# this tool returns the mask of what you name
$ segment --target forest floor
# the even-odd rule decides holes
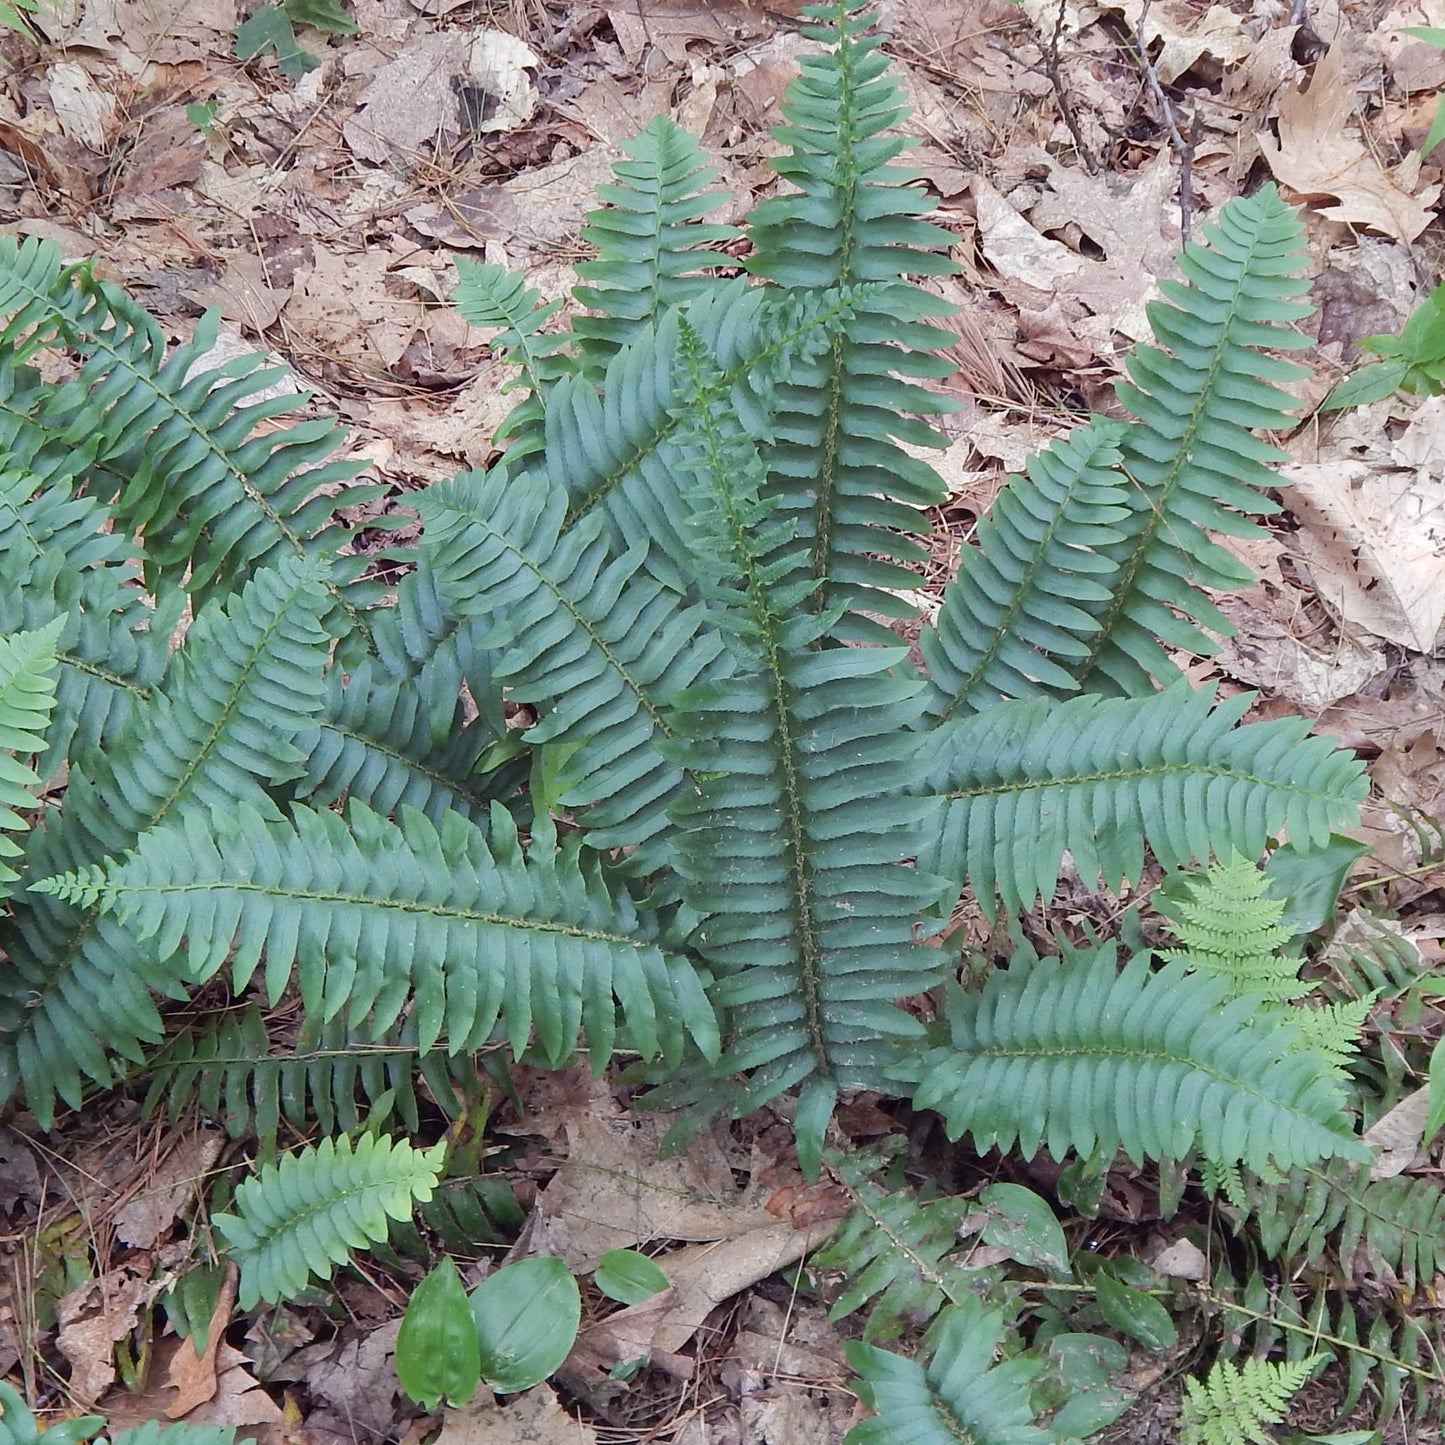
[[[1217,658],[1193,667],[1193,680],[1259,691],[1254,716],[1302,713],[1369,759],[1374,786],[1360,837],[1374,848],[1349,885],[1349,900],[1387,914],[1425,960],[1440,961],[1445,930],[1445,654],[1445,401],[1396,398],[1331,417],[1316,410],[1367,334],[1395,331],[1442,274],[1441,170],[1418,153],[1445,87],[1445,52],[1400,32],[1445,23],[1445,0],[1218,4],[1189,0],[883,0],[890,45],[914,107],[912,157],[954,238],[958,273],[939,286],[957,304],[946,504],[938,513],[938,586],[1008,472],[1089,406],[1107,406],[1124,348],[1148,334],[1144,307],[1182,240],[1224,202],[1270,178],[1304,204],[1316,315],[1280,511],[1263,540],[1238,546],[1260,581],[1221,603],[1237,631]],[[771,187],[779,99],[809,46],[792,11],[719,0],[351,0],[355,35],[298,29],[303,59],[237,58],[238,0],[42,0],[32,35],[0,39],[0,214],[13,230],[56,239],[70,258],[90,257],[182,338],[205,307],[221,308],[224,346],[271,351],[318,408],[346,420],[355,450],[404,505],[407,491],[487,461],[508,373],[449,305],[459,255],[514,265],[549,298],[573,285],[584,215],[627,139],[662,112],[702,137],[718,168],[718,219],[734,220]],[[658,1165],[650,1122],[628,1118],[605,1081],[524,1075],[496,1126],[515,1140],[503,1163],[523,1213],[522,1246],[584,1264],[608,1248],[663,1237],[708,1253],[708,1282],[666,1321],[671,1361],[630,1391],[606,1378],[620,1342],[594,1333],[559,1381],[501,1407],[455,1412],[442,1445],[511,1441],[826,1444],[858,1418],[837,1326],[777,1273],[800,1254],[800,1212],[825,1221],[835,1200],[797,1193],[787,1127],[766,1115]],[[348,1274],[340,1321],[303,1304],[255,1316],[205,1360],[186,1360],[153,1313],[168,1273],[190,1252],[194,1200],[235,1146],[191,1112],[172,1124],[115,1102],[38,1142],[18,1116],[0,1136],[0,1372],[124,1422],[169,1416],[254,1427],[265,1443],[423,1439],[387,1361],[405,1293],[385,1275]],[[1169,1237],[1120,1178],[1092,1248],[1155,1248]],[[1163,1382],[1111,1439],[1169,1440],[1177,1388]],[[895,1121],[866,1099],[852,1103],[851,1137],[892,1130]],[[294,0],[294,12],[325,20],[335,0]],[[149,1365],[127,1391],[126,1357]]]

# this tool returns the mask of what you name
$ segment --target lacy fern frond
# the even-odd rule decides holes
[[[9,885],[21,876],[4,860],[22,856],[22,848],[11,835],[27,831],[26,814],[38,808],[35,791],[44,780],[20,758],[45,751],[45,733],[56,695],[56,644],[65,621],[62,617],[40,630],[0,636],[0,900],[9,895]]]
[[[424,1151],[384,1137],[364,1135],[353,1144],[345,1136],[288,1154],[240,1183],[235,1194],[235,1214],[215,1213],[210,1218],[240,1266],[239,1307],[248,1311],[262,1299],[272,1303],[296,1297],[312,1277],[330,1280],[334,1267],[349,1262],[352,1251],[387,1240],[391,1220],[408,1220],[415,1205],[430,1199],[441,1174],[447,1147],[445,1140]]]
[[[922,1198],[906,1185],[888,1189],[872,1177],[884,1163],[875,1150],[848,1155],[830,1152],[824,1158],[829,1169],[848,1192],[854,1208],[827,1245],[810,1259],[812,1269],[845,1271],[847,1284],[829,1311],[829,1320],[838,1321],[869,1305],[863,1338],[871,1343],[882,1343],[930,1322],[947,1303],[962,1303],[970,1295],[972,1272],[967,1266],[967,1246],[960,1247],[958,1229],[975,1205],[963,1195]]]
[[[449,1053],[475,1051],[487,1043],[499,1018],[518,1057],[533,1037],[552,1068],[570,1060],[585,1027],[593,1069],[601,1071],[615,1048],[619,1004],[634,1046],[646,1056],[679,1060],[688,1034],[706,1052],[716,1055],[715,1019],[696,972],[684,957],[660,949],[656,919],[641,911],[572,845],[555,854],[524,858],[511,817],[495,804],[486,834],[450,813],[438,829],[419,813],[405,809],[397,825],[357,804],[345,816],[294,806],[290,822],[272,821],[250,806],[235,803],[223,821],[190,813],[179,826],[151,831],[124,862],[46,880],[31,886],[82,908],[102,906],[163,958],[182,951],[196,982],[228,969],[233,989],[242,991],[263,961],[267,996],[274,1006],[295,974],[306,1015],[325,1021],[338,1017],[378,1039],[410,1004],[420,1048],[428,1050],[444,1037]]]
[[[1183,947],[1162,953],[1162,959],[1183,961],[1188,967],[1221,976],[1233,997],[1251,992],[1276,1002],[1289,1002],[1307,996],[1311,987],[1299,979],[1299,959],[1280,957],[1277,951],[1290,941],[1294,931],[1279,922],[1288,906],[1285,899],[1268,897],[1269,880],[1248,857],[1237,854],[1219,861],[1200,874],[1184,874],[1170,879],[1152,896],[1155,909],[1166,918]]]
[[[1070,692],[1078,686],[1067,665],[1087,655],[1086,639],[1100,624],[1080,604],[1107,602],[1115,564],[1101,550],[1124,539],[1117,524],[1128,515],[1117,424],[1097,420],[1031,458],[1024,473],[1010,478],[977,530],[977,545],[963,549],[956,578],[946,587],[937,623],[921,631],[919,643],[930,673],[930,713],[939,721],[985,710],[1003,698],[1024,698],[1051,691]]]
[[[1007,702],[952,724],[939,738],[930,784],[947,802],[943,826],[920,852],[920,866],[953,879],[969,878],[986,909],[996,890],[1008,912],[1020,912],[1053,895],[1064,850],[1071,851],[1086,884],[1100,878],[1110,887],[1141,876],[1145,843],[1167,868],[1229,849],[1258,857],[1270,833],[1286,827],[1297,846],[1323,845],[1332,831],[1346,823],[1369,788],[1361,762],[1323,737],[1309,737],[1307,720],[1295,718],[1236,726],[1253,698],[1245,693],[1216,704],[1213,687],[1195,690],[1182,683],[1142,698]]]
[[[1117,386],[1118,398],[1137,419],[1120,440],[1130,516],[1117,524],[1125,539],[1104,546],[1101,553],[1115,565],[1109,602],[1082,604],[1096,621],[1085,656],[1069,666],[1083,690],[1139,694],[1180,675],[1167,649],[1210,655],[1218,649],[1208,632],[1227,635],[1233,630],[1202,589],[1236,590],[1252,581],[1251,571],[1207,535],[1258,536],[1259,528],[1248,517],[1279,510],[1264,494],[1285,455],[1253,434],[1287,427],[1292,400],[1279,386],[1304,376],[1303,368],[1262,353],[1305,347],[1309,340],[1290,328],[1312,310],[1297,298],[1306,293],[1302,229],[1294,212],[1270,184],[1226,206],[1202,229],[1206,244],[1189,243],[1178,260],[1185,281],[1160,281],[1165,300],[1150,303],[1147,316],[1161,347],[1139,346],[1125,361],[1131,381]]]
[[[1042,1147],[1057,1160],[1071,1149],[1085,1157],[1122,1148],[1133,1161],[1184,1158],[1194,1146],[1209,1160],[1283,1169],[1329,1157],[1365,1157],[1344,1110],[1344,1097],[1326,1060],[1298,1050],[1295,1030],[1283,1015],[1258,1016],[1254,999],[1226,1002],[1222,983],[1174,964],[1152,973],[1143,954],[1119,970],[1112,945],[1100,945],[1063,961],[1017,953],[1008,968],[991,973],[978,994],[952,989],[948,1005],[948,1042],[891,1071],[915,1084],[914,1105],[941,1111],[951,1138],[969,1132],[979,1150],[1017,1148],[1029,1159]]]
[[[865,0],[832,0],[807,12],[826,23],[805,27],[804,34],[829,46],[825,53],[800,56],[801,74],[787,91],[776,136],[790,149],[770,163],[795,190],[759,204],[750,219],[748,271],[790,290],[824,291],[878,282],[844,333],[816,360],[793,367],[778,387],[768,462],[772,489],[810,549],[808,576],[822,584],[821,607],[845,606],[848,636],[890,642],[888,630],[863,614],[906,618],[914,613],[895,592],[916,586],[915,570],[927,557],[920,540],[928,531],[923,509],[943,501],[943,486],[933,469],[906,453],[901,442],[936,448],[942,440],[921,418],[952,409],[945,399],[918,385],[916,380],[947,375],[953,365],[931,354],[951,338],[928,322],[951,308],[904,278],[951,273],[948,232],[922,219],[937,203],[915,183],[916,172],[891,164],[910,142],[888,131],[906,115],[900,82],[891,74]]]
[[[372,592],[356,586],[368,559],[339,555],[348,535],[332,514],[382,495],[380,486],[346,486],[359,467],[330,461],[342,434],[328,421],[311,420],[259,434],[256,427],[294,409],[297,398],[255,399],[278,375],[257,355],[217,365],[206,360],[218,333],[218,315],[202,317],[191,341],[169,353],[156,321],[118,290],[96,279],[86,266],[65,267],[56,244],[47,240],[2,238],[0,247],[0,345],[19,358],[56,344],[79,354],[83,364],[74,382],[34,392],[33,420],[53,433],[57,446],[85,448],[93,490],[110,501],[122,528],[145,535],[144,562],[148,587],[184,585],[200,603],[239,587],[253,569],[304,555],[330,558],[336,583],[364,601]]]
[[[699,223],[697,219],[716,207],[725,197],[706,193],[719,177],[706,162],[697,141],[667,116],[660,116],[622,148],[627,158],[612,165],[617,184],[599,186],[598,193],[608,208],[590,212],[581,239],[598,250],[597,258],[578,264],[577,302],[598,314],[577,316],[572,325],[584,369],[593,374],[602,372],[613,354],[671,306],[689,301],[721,284],[708,270],[729,259],[705,248],[720,246],[740,234],[733,226]]]
[[[1272,1438],[1263,1427],[1282,1421],[1290,1403],[1312,1371],[1317,1360],[1310,1358],[1296,1361],[1274,1363],[1252,1358],[1239,1367],[1226,1360],[1217,1361],[1204,1382],[1187,1377],[1180,1421],[1180,1445],[1272,1445]]]
[[[1003,1315],[986,1307],[973,1295],[946,1310],[935,1327],[933,1355],[927,1367],[867,1343],[850,1342],[844,1347],[859,1378],[858,1392],[874,1416],[853,1427],[845,1438],[845,1445],[964,1445],[1049,1445],[1051,1434],[1033,1423],[1029,1383],[1042,1367],[1037,1359],[1017,1358],[998,1364],[992,1362],[1003,1337]]]

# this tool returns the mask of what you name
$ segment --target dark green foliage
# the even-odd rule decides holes
[[[1175,965],[1151,973],[1145,955],[1118,969],[1112,946],[1100,946],[1060,961],[1017,954],[1008,969],[992,973],[979,993],[950,992],[947,1040],[895,1073],[915,1083],[914,1103],[943,1112],[951,1135],[969,1132],[979,1148],[1018,1149],[1029,1158],[1042,1146],[1058,1160],[1070,1149],[1084,1156],[1123,1148],[1134,1160],[1183,1158],[1196,1144],[1211,1161],[1242,1161],[1257,1170],[1333,1157],[1367,1158],[1344,1111],[1344,1097],[1323,1057],[1293,1049],[1296,1029],[1281,1016],[1257,1018],[1254,998],[1226,1003],[1223,984]]]
[[[1237,851],[1252,860],[1284,828],[1301,855],[1328,847],[1365,792],[1360,762],[1291,721],[1238,726],[1249,705],[1178,681],[1169,651],[1206,651],[1222,620],[1203,590],[1245,580],[1207,531],[1250,533],[1276,454],[1252,432],[1279,425],[1297,306],[1300,228],[1271,188],[1222,210],[1152,314],[1160,347],[1137,352],[1121,395],[1135,422],[1090,421],[1012,479],[919,643],[928,677],[887,621],[907,617],[940,480],[915,449],[938,445],[943,302],[915,282],[950,269],[929,197],[898,164],[903,97],[862,0],[833,0],[783,109],[780,193],[750,217],[740,276],[719,250],[734,230],[704,223],[712,177],[696,144],[665,121],[648,127],[590,218],[575,320],[496,267],[464,265],[458,305],[520,374],[496,464],[421,493],[422,540],[404,572],[373,574],[340,518],[374,496],[333,453],[337,430],[258,396],[272,375],[259,358],[209,364],[214,317],[172,353],[145,313],[43,242],[0,243],[0,612],[9,646],[55,683],[55,705],[11,716],[15,823],[35,809],[0,939],[0,1097],[21,1091],[42,1125],[95,1089],[151,1075],[151,1104],[186,1102],[272,1146],[283,1124],[332,1134],[245,1182],[218,1227],[242,1265],[242,1306],[291,1295],[367,1246],[424,1255],[413,1208],[457,1250],[516,1226],[484,1170],[471,1068],[632,1056],[662,1096],[738,1113],[792,1090],[800,1158],[815,1173],[836,1099],[851,1089],[909,1094],[986,1148],[1202,1160],[1216,1172],[1360,1158],[1339,1070],[1283,1013],[1260,1016],[1211,978],[1097,945],[1056,961],[1019,952],[932,1024],[927,994],[957,962],[927,944],[965,890],[1012,913],[1052,896],[1068,852],[1086,884],[1139,879],[1147,850],[1169,867]],[[860,1344],[854,1358],[877,1414],[849,1438],[1023,1444],[1093,1429],[1120,1409],[1119,1348],[1050,1317],[1045,1347],[1023,1359],[975,1296],[955,1242],[965,1204],[892,1192],[854,1172],[855,1216],[826,1260],[852,1272],[837,1310],[874,1305],[870,1338],[937,1315],[923,1366]],[[59,352],[74,379],[41,382]]]

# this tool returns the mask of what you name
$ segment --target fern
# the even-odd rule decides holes
[[[827,1166],[848,1192],[853,1208],[831,1241],[809,1261],[815,1270],[846,1270],[847,1284],[830,1309],[829,1318],[835,1322],[870,1306],[863,1337],[871,1343],[886,1342],[910,1327],[930,1322],[947,1303],[959,1303],[969,1296],[972,1281],[966,1251],[959,1248],[959,1229],[973,1204],[963,1197],[920,1198],[909,1188],[887,1189],[869,1177],[881,1162],[871,1150],[855,1155],[827,1154]]]
[[[594,374],[602,372],[611,356],[669,307],[685,303],[718,286],[706,269],[719,259],[705,249],[734,239],[739,233],[732,226],[696,224],[697,218],[714,208],[722,197],[704,193],[717,179],[717,172],[703,162],[697,141],[666,116],[657,118],[634,140],[622,146],[628,159],[613,166],[619,184],[598,188],[607,209],[590,212],[581,240],[597,248],[597,258],[579,264],[576,302],[599,313],[593,316],[578,316],[573,323],[583,367]]]
[[[44,733],[55,699],[55,645],[64,622],[62,617],[41,630],[0,637],[0,898],[20,875],[3,860],[20,856],[23,850],[8,834],[25,831],[27,824],[22,812],[36,808],[34,792],[43,779],[13,754],[35,754],[44,750]]]
[[[224,814],[241,798],[276,814],[263,785],[279,785],[302,771],[298,740],[312,727],[321,701],[321,674],[331,640],[318,618],[327,611],[322,562],[294,559],[258,576],[224,606],[216,602],[194,622],[161,690],[132,711],[125,734],[94,765],[94,775],[72,771],[61,816],[52,815],[27,844],[27,878],[35,880],[124,852],[174,813]],[[86,1075],[103,1086],[113,1081],[110,1053],[139,1064],[164,1034],[151,991],[177,995],[179,980],[168,962],[89,908],[76,910],[32,886],[0,934],[11,966],[0,978],[0,1096],[9,1095],[23,1079],[30,1107],[44,1123],[53,1116],[55,1095],[77,1107]]]
[[[241,1269],[237,1301],[244,1311],[263,1299],[272,1302],[296,1297],[311,1277],[330,1280],[334,1266],[348,1263],[352,1250],[386,1240],[390,1221],[409,1218],[414,1205],[430,1199],[441,1174],[446,1150],[445,1141],[425,1151],[382,1137],[364,1135],[353,1144],[345,1136],[288,1155],[237,1186],[234,1214],[213,1214],[211,1218]]]
[[[1255,1359],[1238,1368],[1226,1360],[1215,1363],[1204,1383],[1191,1378],[1185,1380],[1186,1397],[1181,1412],[1180,1445],[1271,1445],[1271,1437],[1263,1432],[1263,1427],[1283,1420],[1290,1401],[1308,1377],[1316,1361],[1309,1359],[1286,1363],[1272,1363]]]
[[[186,586],[198,603],[239,585],[252,569],[302,555],[332,558],[338,586],[357,582],[366,560],[338,556],[344,535],[331,514],[381,495],[381,487],[344,487],[358,468],[327,460],[340,438],[330,422],[304,422],[258,436],[257,425],[293,409],[292,399],[254,400],[278,375],[255,356],[208,368],[202,363],[216,340],[220,317],[210,312],[198,325],[191,341],[168,356],[157,324],[121,292],[95,278],[86,266],[65,267],[55,242],[0,237],[0,346],[22,361],[43,347],[62,345],[78,351],[84,362],[74,382],[37,393],[45,424],[63,444],[93,448],[92,481],[113,503],[116,517],[127,530],[144,530],[147,581],[154,592],[163,581]]]
[[[1045,1445],[1052,1436],[1032,1422],[1029,1383],[1041,1366],[1038,1361],[1019,1358],[995,1365],[991,1360],[1002,1338],[1002,1315],[970,1296],[941,1315],[935,1330],[936,1347],[928,1367],[865,1343],[851,1342],[844,1347],[860,1381],[859,1394],[875,1415],[849,1431],[844,1445],[889,1445],[903,1438],[915,1445]]]
[[[103,907],[162,958],[183,952],[191,979],[202,982],[227,967],[234,990],[244,989],[263,959],[266,994],[274,1006],[295,973],[304,1010],[323,1021],[339,1016],[378,1039],[410,1004],[423,1051],[444,1035],[451,1052],[476,1050],[488,1041],[499,1016],[519,1057],[535,1030],[544,1055],[554,1068],[572,1057],[579,1029],[585,1027],[594,1068],[600,1071],[613,1051],[619,1002],[635,1044],[646,1056],[680,1057],[686,1032],[706,1051],[716,1053],[715,1019],[688,962],[657,947],[658,922],[608,890],[598,868],[585,866],[574,846],[550,857],[524,859],[510,815],[494,805],[488,833],[449,813],[440,829],[408,809],[397,826],[356,803],[342,816],[295,806],[290,821],[271,821],[255,807],[238,803],[219,821],[192,811],[178,825],[151,830],[122,864],[69,873],[33,884],[34,890],[82,909]]]
[[[1324,1157],[1363,1158],[1367,1152],[1354,1136],[1327,1060],[1296,1049],[1295,1029],[1282,1017],[1256,1018],[1252,998],[1225,1003],[1222,984],[1174,965],[1151,973],[1142,954],[1119,971],[1110,947],[1099,945],[1063,962],[1017,954],[1008,969],[991,974],[978,994],[950,993],[948,1040],[893,1073],[914,1083],[914,1105],[941,1110],[951,1137],[969,1131],[978,1147],[1018,1148],[1029,1158],[1043,1145],[1056,1160],[1071,1148],[1084,1157],[1121,1148],[1134,1160],[1183,1158],[1196,1143],[1208,1160],[1284,1169]]]
[[[1349,817],[1369,788],[1360,761],[1321,738],[1307,738],[1304,719],[1237,725],[1253,698],[1244,693],[1214,705],[1215,689],[1180,685],[1138,700],[1083,697],[1062,702],[1007,702],[956,723],[942,736],[929,781],[948,803],[942,828],[921,853],[920,866],[952,878],[968,877],[987,908],[996,889],[1006,909],[1016,913],[1053,894],[1064,851],[1071,851],[1083,880],[1114,886],[1141,876],[1145,843],[1166,867],[1209,858],[1212,851],[1262,852],[1269,834],[1285,827],[1300,846],[1320,845]]]

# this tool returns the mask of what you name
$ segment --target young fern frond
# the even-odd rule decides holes
[[[1145,842],[1167,868],[1229,849],[1258,857],[1270,833],[1285,826],[1299,846],[1321,845],[1350,818],[1369,788],[1361,762],[1323,737],[1309,737],[1307,720],[1295,718],[1237,726],[1253,697],[1244,693],[1214,705],[1214,688],[1194,690],[1182,683],[1141,698],[1082,697],[1060,701],[1006,702],[953,724],[939,737],[930,783],[947,804],[943,825],[920,852],[920,866],[953,879],[969,878],[984,908],[991,909],[995,890],[1009,912],[1025,911],[1038,898],[1052,898],[1065,849],[1071,851],[1086,884],[1100,877],[1108,887],[1141,876]]]
[[[263,961],[266,994],[274,1006],[294,976],[306,1015],[324,1021],[338,1017],[377,1040],[409,1004],[420,1047],[473,1052],[488,1043],[499,1018],[518,1057],[533,1038],[551,1067],[570,1061],[584,1028],[594,1070],[602,1070],[616,1045],[619,1004],[635,1047],[647,1057],[681,1058],[687,1036],[715,1056],[716,1022],[691,963],[658,945],[659,926],[571,845],[552,855],[524,858],[510,815],[494,804],[487,833],[450,814],[437,829],[421,814],[406,809],[397,825],[354,803],[344,817],[295,805],[290,821],[273,821],[251,806],[236,803],[224,821],[189,813],[178,826],[153,830],[122,863],[62,875],[31,886],[82,908],[102,907],[162,957],[183,953],[192,981],[208,980],[225,967],[235,990],[243,990]]]
[[[1137,419],[1120,440],[1130,516],[1118,524],[1125,538],[1101,549],[1116,568],[1109,602],[1082,604],[1096,624],[1085,656],[1068,665],[1083,690],[1137,694],[1180,676],[1166,648],[1210,655],[1218,648],[1207,631],[1228,635],[1232,628],[1201,589],[1235,590],[1253,580],[1251,571],[1207,535],[1211,531],[1244,538],[1260,534],[1249,516],[1279,509],[1265,494],[1284,455],[1253,432],[1287,427],[1292,400],[1279,386],[1307,374],[1298,366],[1262,353],[1309,345],[1289,324],[1310,314],[1311,307],[1295,299],[1305,294],[1303,232],[1295,213],[1270,185],[1233,202],[1202,228],[1206,244],[1189,243],[1178,260],[1185,282],[1160,281],[1165,300],[1149,304],[1148,319],[1162,347],[1138,346],[1125,362],[1131,381],[1117,387],[1119,399]]]
[[[572,327],[584,371],[599,376],[612,356],[667,309],[716,289],[722,284],[708,269],[728,259],[706,249],[734,239],[739,233],[733,226],[698,223],[698,218],[717,207],[723,196],[706,190],[718,180],[717,172],[706,164],[697,140],[666,116],[660,116],[622,149],[628,158],[613,165],[618,184],[600,186],[598,193],[608,208],[591,212],[581,234],[583,242],[597,248],[597,258],[578,264],[577,302],[598,314],[576,316]]]
[[[31,755],[45,751],[45,733],[56,696],[56,643],[65,621],[60,617],[43,629],[0,636],[0,900],[9,895],[9,886],[21,876],[4,860],[22,856],[23,850],[11,835],[25,832],[28,826],[24,815],[37,807],[35,791],[44,780],[16,754]]]
[[[502,329],[492,340],[491,349],[520,370],[520,375],[508,381],[501,390],[525,389],[526,393],[494,435],[496,443],[507,443],[506,464],[511,469],[542,448],[542,421],[552,385],[574,369],[574,363],[559,352],[567,337],[541,331],[562,307],[562,301],[542,302],[540,293],[504,267],[457,257],[458,284],[453,300],[459,314],[474,326]]]
[[[1290,1362],[1273,1363],[1259,1359],[1248,1360],[1241,1368],[1224,1359],[1213,1365],[1206,1382],[1187,1377],[1180,1421],[1180,1445],[1271,1445],[1272,1438],[1263,1427],[1282,1421],[1292,1399],[1315,1368],[1315,1357]]]
[[[926,559],[924,509],[943,501],[943,486],[933,469],[909,455],[899,443],[941,447],[939,435],[920,418],[952,409],[948,401],[916,383],[951,373],[952,364],[930,354],[950,338],[927,321],[952,308],[904,278],[951,273],[948,232],[922,219],[937,203],[913,182],[917,173],[891,164],[910,142],[888,131],[906,115],[901,86],[891,74],[865,0],[834,0],[811,11],[828,23],[804,27],[805,35],[830,45],[826,53],[800,56],[802,74],[789,88],[775,134],[789,149],[770,163],[795,190],[759,204],[749,222],[749,272],[787,289],[816,292],[879,282],[826,352],[791,371],[778,385],[768,463],[771,487],[809,548],[808,578],[821,585],[817,604],[824,612],[841,603],[847,614],[840,627],[849,638],[890,642],[888,630],[863,614],[907,618],[913,610],[894,592],[916,586],[915,568]]]
[[[241,1269],[237,1303],[247,1311],[260,1301],[275,1302],[295,1298],[313,1277],[329,1281],[335,1266],[347,1264],[353,1250],[386,1241],[392,1220],[409,1220],[414,1206],[430,1199],[442,1172],[447,1146],[445,1139],[426,1151],[383,1137],[364,1135],[353,1144],[345,1136],[283,1156],[277,1165],[269,1165],[237,1186],[234,1214],[216,1213],[210,1217]]]
[[[1033,1423],[1029,1383],[1042,1366],[1037,1359],[1016,1358],[996,1365],[992,1360],[1005,1334],[1002,1314],[985,1308],[976,1296],[970,1296],[947,1309],[934,1327],[932,1357],[927,1367],[867,1343],[850,1342],[844,1347],[859,1378],[858,1394],[875,1414],[850,1430],[843,1445],[968,1445],[1049,1445],[1051,1434]]]
[[[991,974],[978,994],[951,990],[948,1006],[948,1041],[891,1072],[914,1083],[914,1105],[941,1111],[951,1138],[969,1132],[980,1152],[996,1145],[1031,1158],[1041,1146],[1056,1160],[1072,1149],[1083,1157],[1123,1149],[1133,1161],[1184,1158],[1192,1147],[1214,1162],[1241,1162],[1258,1171],[1334,1158],[1366,1157],[1344,1111],[1344,1097],[1327,1060],[1295,1049],[1296,1033],[1284,1015],[1259,1016],[1250,997],[1226,1003],[1220,982],[1172,965],[1153,973],[1144,954],[1119,970],[1112,945],[1102,945],[1062,961],[1017,954],[1008,968]]]

